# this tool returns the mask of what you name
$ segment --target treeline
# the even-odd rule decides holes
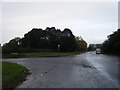
[[[86,49],[89,51],[94,51],[98,48],[101,49],[102,48],[102,44],[89,44],[88,48]]]
[[[86,41],[85,41],[80,37],[75,37],[70,29],[66,28],[62,31],[59,29],[54,28],[56,27],[48,27],[44,30],[42,29],[34,28],[29,32],[25,34],[23,38],[17,37],[11,40],[7,43],[4,44],[2,48],[3,53],[10,53],[15,52],[15,53],[19,52],[23,53],[21,52],[34,52],[47,51],[51,51],[68,52],[81,51],[85,51],[87,47],[87,45]]]
[[[103,45],[102,43],[102,48],[101,48],[104,54],[105,53],[109,53],[116,54],[120,54],[120,29],[118,29],[118,30],[114,32],[114,33],[109,35],[108,38],[108,40],[104,41]]]

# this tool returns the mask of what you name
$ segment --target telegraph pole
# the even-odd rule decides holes
[[[58,53],[60,50],[60,44],[58,44]]]

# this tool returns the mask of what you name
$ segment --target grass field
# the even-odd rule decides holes
[[[6,62],[2,61],[2,87],[3,89],[8,88],[14,88],[20,83],[24,81],[26,77],[29,73],[29,70],[22,66],[14,63]]]
[[[66,56],[73,55],[80,54],[80,52],[41,52],[39,53],[28,53],[14,54],[8,54],[4,55],[3,53],[3,58],[24,58],[37,57],[53,57],[62,56]]]

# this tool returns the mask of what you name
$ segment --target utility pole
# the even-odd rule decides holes
[[[58,44],[58,53],[60,50],[60,44]]]

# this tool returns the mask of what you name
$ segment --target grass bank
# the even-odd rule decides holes
[[[22,66],[15,63],[6,62],[2,61],[2,87],[3,89],[14,88],[25,80],[26,76],[29,74],[29,70]]]
[[[38,53],[27,53],[13,54],[3,54],[3,58],[25,58],[38,57],[52,57],[65,56],[76,55],[81,53],[79,52],[42,52]]]

